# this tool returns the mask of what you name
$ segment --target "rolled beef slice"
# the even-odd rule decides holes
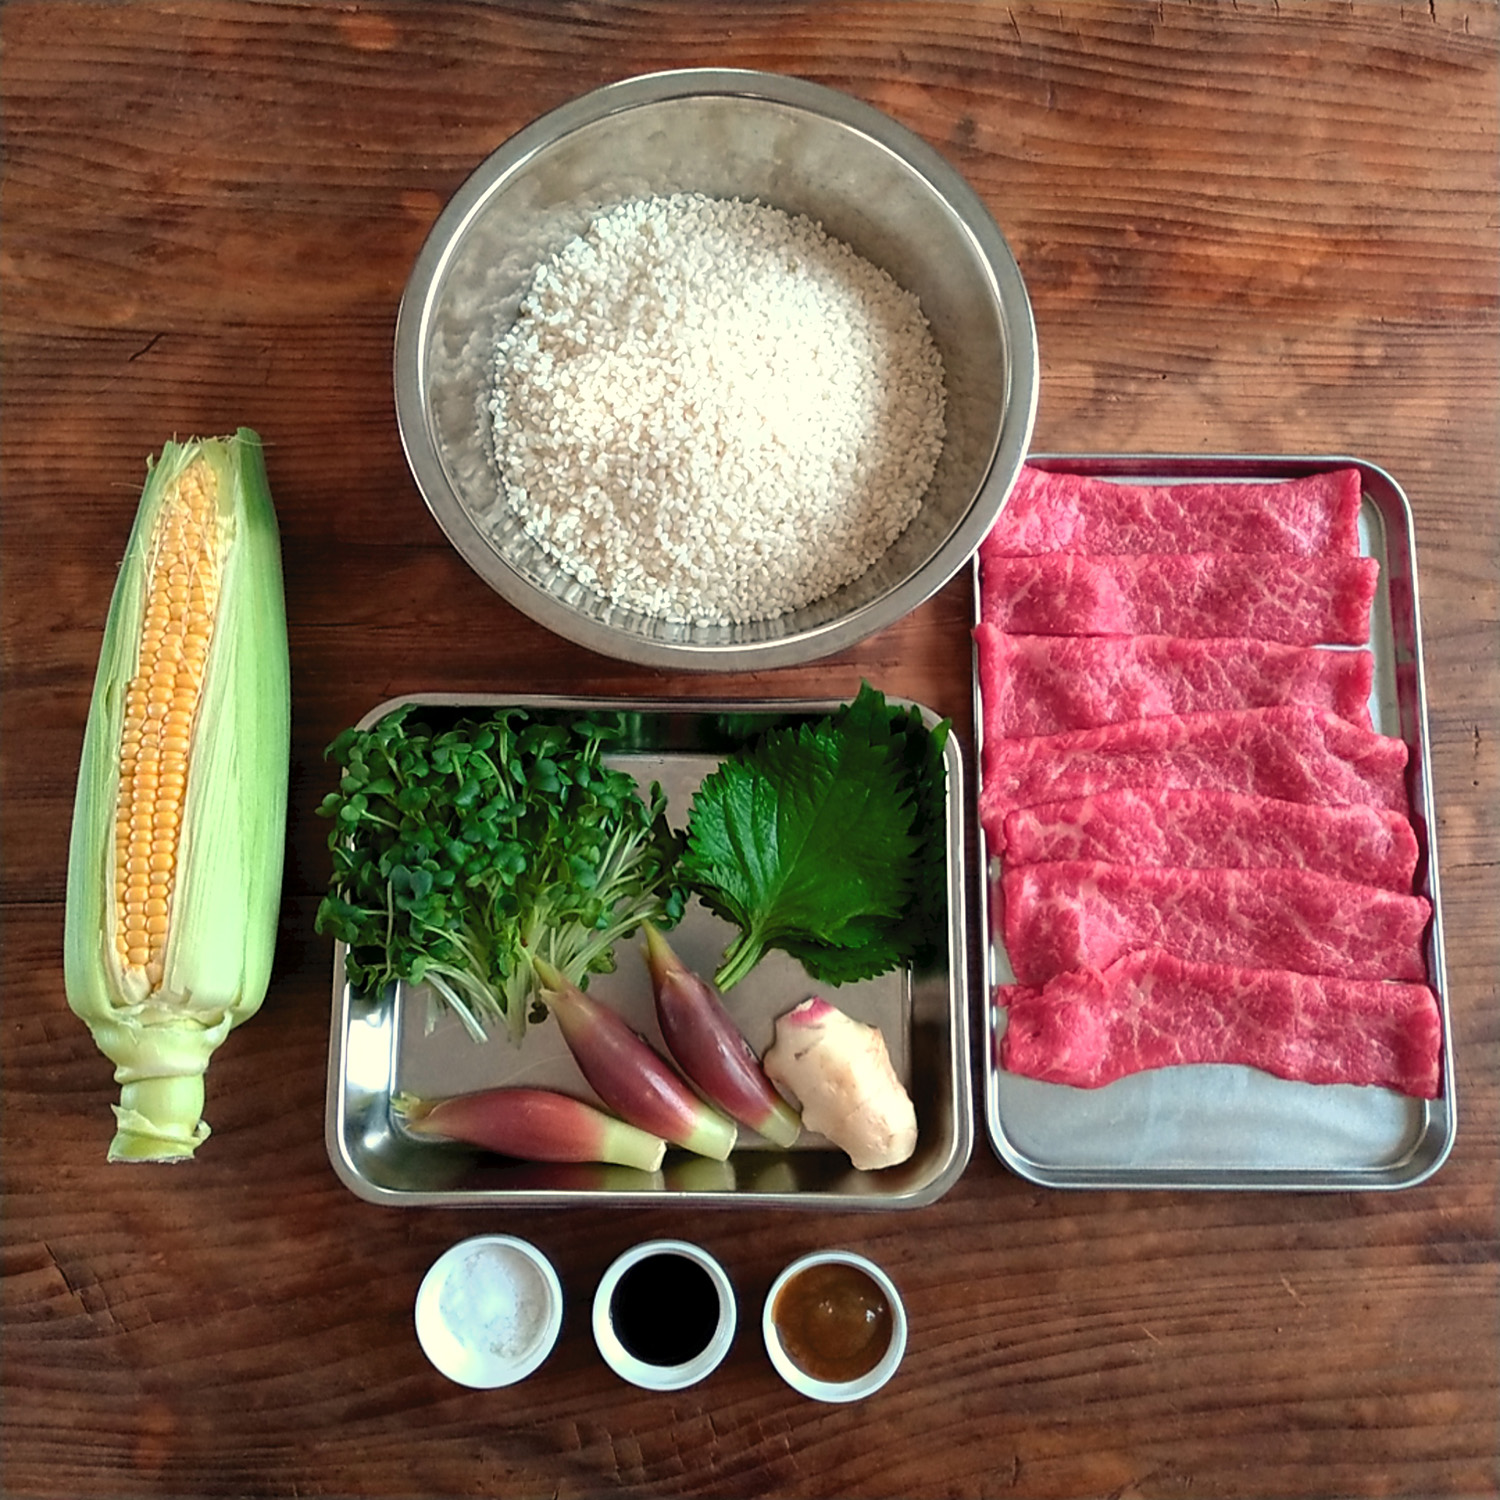
[[[1152,793],[1126,788],[1093,796],[1046,803],[1016,810],[1005,817],[1001,841],[1008,866],[1060,860],[1084,860],[1158,867],[1287,868],[1310,870],[1339,879],[1410,893],[1420,852],[1409,821],[1398,813],[1363,805],[1334,807],[1212,790],[1172,788]]]
[[[1153,791],[1175,788],[1212,789],[1329,805],[1369,805],[1403,813],[1410,810],[1404,780],[1407,752],[1404,742],[1351,724],[1326,711],[1290,706],[1237,711],[1163,716],[1054,735],[985,741],[980,814],[992,836],[1003,846],[1003,817],[1018,808],[1125,788]]]
[[[1009,634],[984,621],[974,630],[986,738],[1013,738],[1069,732],[1137,718],[1293,704],[1323,709],[1369,730],[1369,700],[1374,676],[1371,651],[1310,649],[1245,638],[1199,639],[1162,635],[1082,636]]]
[[[1263,552],[1304,557],[1357,555],[1359,549],[1358,520],[1361,501],[1360,472],[1350,467],[1286,481],[1266,482],[1189,482],[1167,485],[1138,484],[1048,471],[1023,465],[1005,507],[983,546],[989,554],[1032,555],[1051,551],[1108,554],[1164,552]]]
[[[1041,988],[1003,986],[997,998],[1009,1010],[998,1059],[1011,1072],[1056,1083],[1092,1089],[1134,1072],[1183,1064],[1246,1064],[1286,1079],[1318,1084],[1339,1083],[1384,1087],[1421,1098],[1435,1098],[1441,1086],[1441,1018],[1435,994],[1425,985],[1316,978],[1288,971],[1187,962],[1157,950],[1137,950],[1103,968],[1068,972]]]
[[[1185,961],[1283,969],[1342,978],[1425,980],[1422,938],[1431,911],[1427,900],[1301,870],[1148,868],[1091,861],[1057,861],[1006,868],[1001,879],[1005,947],[1018,982],[1037,986],[1073,968],[1102,968],[1136,948],[1157,947]]]
[[[1371,607],[1378,579],[1378,563],[1372,558],[1333,555],[1295,560],[1268,553],[1161,553],[1100,556],[1059,552],[1027,557],[991,555],[981,563],[981,616],[1005,632],[1051,635],[1107,635],[1160,634],[1193,637],[1239,636],[1302,646],[1324,644],[1363,645],[1369,640]]]

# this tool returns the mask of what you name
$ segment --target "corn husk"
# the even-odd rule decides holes
[[[110,1160],[173,1160],[190,1156],[210,1133],[202,1117],[207,1062],[230,1030],[257,1012],[268,989],[280,904],[289,766],[290,678],[279,538],[258,435],[242,428],[233,437],[168,444],[149,472],[108,615],[81,760],[69,855],[64,952],[65,983],[70,1007],[87,1023],[122,1087]],[[125,691],[138,663],[150,552],[166,497],[183,470],[201,456],[216,474],[223,564],[201,699],[192,730],[163,977],[148,989],[127,980],[113,940],[115,818]]]

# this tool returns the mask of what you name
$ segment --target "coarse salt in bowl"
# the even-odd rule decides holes
[[[419,1288],[415,1309],[416,1331],[424,1352],[439,1371],[458,1384],[481,1389],[504,1387],[526,1378],[540,1366],[555,1345],[563,1318],[563,1293],[557,1273],[545,1255],[523,1239],[501,1235],[473,1237],[451,1247],[432,1265]]]
[[[557,633],[600,652],[655,667],[756,670],[826,656],[901,618],[961,570],[1004,503],[1029,443],[1038,387],[1035,329],[1020,272],[989,212],[957,173],[918,137],[859,100],[799,79],[735,70],[689,70],[630,79],[579,98],[526,127],[483,163],[440,215],[414,267],[397,322],[395,373],[398,424],[422,496],[457,550],[497,593]]]

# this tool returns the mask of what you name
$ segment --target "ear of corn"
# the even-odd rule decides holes
[[[69,854],[64,957],[68,1003],[88,1024],[122,1088],[110,1160],[164,1160],[189,1156],[209,1133],[202,1117],[205,1069],[227,1032],[258,1010],[268,987],[280,901],[289,761],[289,665],[278,533],[258,435],[244,428],[232,437],[167,444],[149,472],[110,608],[84,741]]]

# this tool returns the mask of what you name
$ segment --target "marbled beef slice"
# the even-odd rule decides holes
[[[1371,805],[1407,814],[1409,806],[1404,777],[1408,749],[1402,740],[1363,729],[1322,710],[1289,706],[1157,717],[1048,736],[985,740],[980,812],[987,828],[1003,835],[1003,816],[1018,808],[1129,787],[1146,792],[1174,788],[1205,788],[1329,805]]]
[[[1058,635],[1161,634],[1194,637],[1240,636],[1295,645],[1363,645],[1369,640],[1371,608],[1378,580],[1378,562],[1368,557],[1332,556],[1298,559],[1293,567],[1280,555],[1220,552],[1135,554],[1103,556],[1058,552],[1029,557],[989,556],[981,564],[981,617],[1007,632]]]
[[[1241,637],[1210,639],[1161,635],[1081,636],[1010,634],[985,621],[974,628],[986,738],[1013,738],[1069,732],[1138,718],[1294,704],[1326,710],[1367,730],[1371,728],[1369,704],[1375,662],[1369,650],[1325,650],[1291,646]]]
[[[1001,840],[1009,866],[1059,860],[1088,860],[1160,867],[1289,868],[1310,870],[1344,880],[1410,893],[1420,849],[1408,819],[1397,813],[1364,805],[1335,807],[1211,790],[1171,788],[1150,793],[1129,788],[1019,809],[1005,816]]]
[[[1093,1089],[1135,1072],[1184,1064],[1243,1064],[1298,1082],[1381,1086],[1422,1098],[1436,1098],[1441,1088],[1441,1016],[1435,993],[1425,985],[1312,977],[1289,971],[1186,962],[1159,950],[1136,950],[1101,969],[1071,970],[1040,989],[1006,985],[996,997],[1008,1012],[999,1050],[999,1064],[1012,1072],[1055,1083]]]
[[[1157,869],[1090,861],[1057,861],[1006,868],[1001,878],[1005,948],[1018,981],[1036,986],[1070,969],[1105,966],[1135,948],[1158,947],[1186,961],[1278,968],[1345,978],[1426,980],[1422,938],[1432,910],[1427,900],[1297,869]]]
[[[1304,557],[1358,554],[1361,493],[1359,470],[1349,467],[1286,481],[1262,482],[1187,482],[1168,485],[1140,484],[1045,471],[1024,465],[1000,517],[984,545],[990,554],[1030,555],[1050,551],[1113,553],[1222,551],[1271,552]]]

